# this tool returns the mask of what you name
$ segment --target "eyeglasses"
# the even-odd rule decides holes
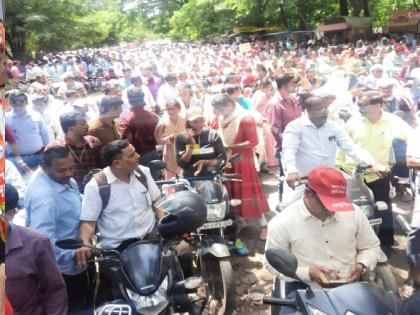
[[[358,103],[359,110],[360,109],[365,110],[367,107],[372,105],[374,104],[368,104]]]

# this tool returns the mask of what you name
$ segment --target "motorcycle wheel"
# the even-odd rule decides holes
[[[202,258],[201,265],[201,269],[205,284],[205,295],[208,299],[208,313],[214,315],[229,315],[233,314],[235,307],[235,287],[232,266],[229,260],[225,258],[218,258],[211,255],[206,255]]]
[[[391,291],[395,293],[398,293],[398,287],[394,276],[389,265],[387,264],[377,264],[376,268],[375,269],[375,277],[374,282],[377,286],[382,288],[386,291]]]

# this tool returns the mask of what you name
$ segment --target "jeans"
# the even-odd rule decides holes
[[[417,290],[408,300],[403,303],[402,309],[402,315],[416,315],[420,314],[420,289],[417,289]]]

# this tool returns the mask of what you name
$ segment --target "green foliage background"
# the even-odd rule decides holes
[[[313,29],[328,18],[340,15],[340,5],[347,4],[348,15],[374,17],[375,26],[384,26],[390,12],[396,9],[417,8],[416,0],[248,0],[48,0],[6,0],[6,16],[7,38],[11,54],[16,57],[32,51],[53,51],[105,45],[114,45],[122,41],[136,41],[146,38],[164,37],[180,40],[200,40],[216,34],[229,34],[235,26],[253,26],[264,27],[271,26],[294,29]]]

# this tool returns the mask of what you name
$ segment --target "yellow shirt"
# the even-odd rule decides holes
[[[390,168],[390,163],[392,160],[392,143],[394,139],[401,139],[406,141],[409,139],[412,129],[409,125],[400,118],[393,114],[383,111],[380,119],[374,123],[365,118],[356,117],[348,122],[345,128],[356,145],[370,153],[376,161]],[[350,172],[357,166],[354,160],[340,152],[337,158],[337,163],[341,168],[347,172]],[[370,174],[365,176],[366,182],[371,182],[379,179],[379,176],[375,174]]]

